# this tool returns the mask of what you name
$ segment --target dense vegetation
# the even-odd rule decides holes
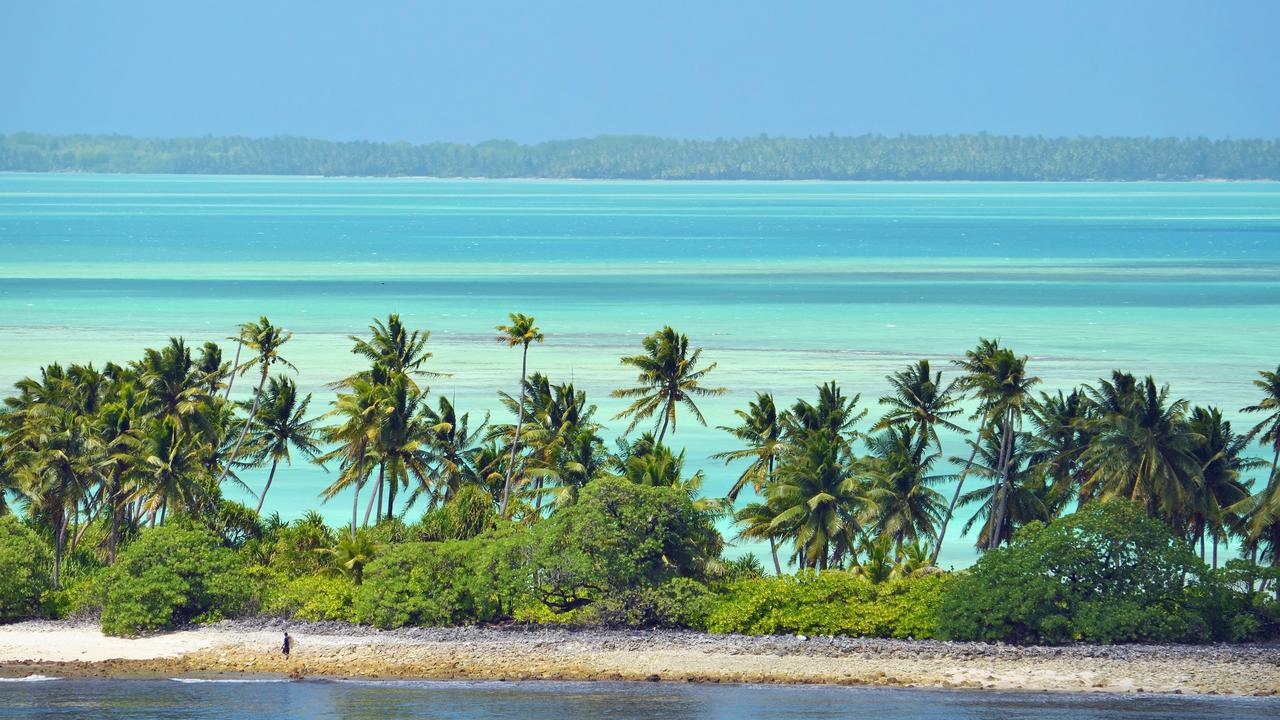
[[[1280,179],[1280,140],[1211,140],[1203,138],[1054,138],[986,135],[928,136],[884,136],[678,140],[638,136],[610,136],[524,145],[503,140],[477,144],[338,142],[293,137],[148,139],[111,135],[52,136],[22,133],[0,137],[0,171],[470,177],[507,178],[842,180],[1160,180],[1207,178],[1240,179]]]
[[[1239,434],[1215,407],[1193,407],[1153,380],[1119,372],[1071,392],[1042,393],[1025,357],[986,338],[954,363],[958,375],[948,381],[924,359],[891,375],[876,417],[834,381],[785,407],[761,392],[724,429],[735,445],[718,456],[743,470],[724,497],[709,497],[671,440],[688,421],[706,424],[697,401],[727,391],[710,383],[717,365],[670,326],[644,338],[638,354],[620,359],[636,380],[612,395],[630,402],[615,418],[629,423],[611,451],[584,391],[528,369],[544,336],[531,317],[513,313],[497,339],[520,353],[517,394],[498,393],[510,421],[477,420],[428,388],[428,332],[407,328],[395,314],[351,340],[368,367],[334,383],[336,398],[318,415],[288,375],[291,334],[265,318],[241,326],[231,362],[212,341],[194,352],[178,337],[126,364],[46,366],[5,398],[0,427],[0,619],[94,612],[109,633],[133,634],[243,614],[354,621],[382,627],[507,622],[689,627],[715,631],[967,638],[1029,642],[1249,639],[1280,635],[1280,369],[1259,374],[1258,424]],[[296,461],[320,462],[334,475],[320,498],[351,497],[351,523],[335,529],[314,512],[290,523],[260,513],[274,479]],[[935,565],[949,525],[958,513],[984,553],[973,570],[947,574]],[[724,521],[742,538],[768,543],[771,578],[757,558],[724,559]],[[223,498],[228,483],[258,496],[256,509]],[[963,438],[964,450],[944,455],[943,430]],[[1219,547],[1229,541],[1243,556],[1219,565]],[[248,400],[229,399],[240,379],[249,383]],[[958,481],[950,500],[934,488],[946,479]],[[955,477],[939,471],[944,456],[960,471]],[[1266,448],[1269,460],[1249,456],[1255,442]]]

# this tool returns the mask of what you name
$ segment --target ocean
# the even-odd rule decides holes
[[[975,720],[999,717],[1003,720],[1156,720],[1191,718],[1202,720],[1245,720],[1275,717],[1280,708],[1276,698],[1084,694],[859,688],[831,686],[788,686],[599,682],[319,681],[256,680],[240,681],[59,679],[42,682],[0,682],[0,718],[88,718],[112,720],[151,718],[243,720],[258,718],[342,718],[346,720],[391,717],[411,719],[466,720],[474,718],[516,717],[540,720],[663,718],[722,718],[736,720],[803,718],[874,718],[878,720]]]
[[[495,340],[494,327],[514,311],[535,315],[547,341],[530,349],[530,368],[578,384],[607,420],[624,406],[607,394],[635,380],[618,358],[638,351],[642,336],[670,323],[717,365],[706,380],[730,392],[700,403],[709,428],[683,415],[671,440],[687,451],[686,467],[706,471],[705,493],[721,495],[740,471],[708,457],[736,445],[721,429],[759,391],[773,392],[780,404],[815,395],[815,385],[835,378],[875,416],[887,374],[925,357],[943,370],[981,337],[995,337],[1024,355],[1047,391],[1096,380],[1117,368],[1154,376],[1194,403],[1217,405],[1241,427],[1239,408],[1257,401],[1251,380],[1280,361],[1280,183],[879,183],[601,182],[0,174],[0,389],[48,363],[127,361],[173,336],[222,342],[229,360],[237,324],[265,315],[296,334],[283,350],[318,413],[333,397],[327,384],[360,367],[347,336],[364,333],[372,318],[399,312],[412,327],[431,330],[429,369],[450,374],[430,381],[432,392],[449,396],[462,410],[504,421],[496,391],[516,392],[520,354]],[[319,467],[297,464],[279,470],[265,507],[290,519],[319,506],[333,523],[343,523],[350,499],[321,506],[316,493],[333,478]],[[955,538],[943,549],[942,565],[966,565],[974,558],[970,540]],[[947,455],[965,453],[961,437],[943,435]],[[265,482],[266,469],[241,475],[254,488]],[[253,381],[237,381],[237,394],[247,398]],[[609,438],[624,425],[610,420]]]

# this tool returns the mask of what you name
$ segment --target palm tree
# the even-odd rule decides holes
[[[200,449],[177,419],[170,417],[153,424],[143,437],[142,454],[144,460],[142,472],[144,479],[131,499],[140,502],[151,517],[151,521],[163,523],[169,507],[188,512],[195,510],[216,490],[216,486],[210,486],[206,470],[201,461]]]
[[[1257,404],[1242,408],[1241,412],[1250,413],[1264,413],[1268,414],[1247,433],[1248,438],[1257,438],[1261,444],[1269,445],[1273,455],[1270,477],[1273,483],[1280,469],[1280,366],[1274,371],[1259,371],[1260,379],[1253,381],[1254,385],[1263,391],[1263,399]]]
[[[1186,422],[1187,400],[1170,400],[1168,386],[1158,386],[1149,375],[1129,393],[1126,381],[1116,385],[1103,380],[1099,388],[1090,390],[1090,394],[1100,406],[1101,412],[1093,422],[1095,438],[1084,455],[1087,477],[1081,489],[1086,496],[1103,498],[1123,497],[1143,505],[1150,516],[1163,518],[1175,532],[1185,535],[1192,511],[1203,492],[1203,477],[1195,448],[1206,440]]]
[[[1033,521],[1047,522],[1057,515],[1060,510],[1053,503],[1059,499],[1045,482],[1043,470],[1028,463],[1029,457],[1023,447],[1027,439],[1026,433],[1014,433],[1012,443],[1007,449],[1003,442],[1004,428],[997,425],[994,433],[989,433],[970,443],[978,445],[976,454],[971,456],[972,470],[977,476],[991,480],[993,484],[984,486],[965,494],[959,503],[965,506],[978,503],[978,508],[961,530],[966,533],[981,522],[981,529],[975,544],[980,549],[990,549],[1010,540],[1018,528]],[[1006,500],[1005,512],[996,523],[998,502],[1001,497]],[[1004,456],[1004,471],[999,467]]]
[[[244,345],[254,351],[255,356],[236,369],[241,376],[257,365],[260,371],[260,379],[254,393],[254,399],[240,434],[225,463],[217,484],[221,484],[234,464],[256,415],[269,374],[272,366],[278,364],[296,370],[293,365],[286,361],[279,353],[280,347],[292,337],[292,333],[272,325],[266,316],[262,316],[258,322],[241,324],[240,337]]]
[[[804,438],[795,441],[779,467],[777,479],[767,490],[767,501],[778,510],[771,525],[780,530],[785,528],[794,543],[795,555],[801,568],[827,569],[831,565],[839,565],[840,559],[851,551],[860,529],[857,519],[862,503],[858,484],[852,479],[843,458],[844,450],[839,439],[826,432],[807,431]]]
[[[389,388],[388,411],[376,441],[376,454],[379,464],[379,479],[376,503],[380,510],[379,515],[389,519],[393,516],[394,504],[398,488],[425,483],[431,474],[429,445],[432,438],[431,421],[425,393],[419,391],[401,376],[393,378]],[[388,488],[385,516],[381,513],[383,477]]]
[[[879,403],[888,406],[888,410],[872,428],[873,432],[887,429],[895,425],[905,424],[922,445],[932,444],[941,454],[942,448],[937,432],[939,427],[962,434],[968,432],[950,420],[962,412],[958,405],[960,400],[957,396],[959,380],[943,385],[940,371],[932,373],[928,359],[923,359],[905,369],[886,377],[894,393],[880,398]]]
[[[782,576],[782,570],[777,551],[777,541],[786,537],[788,530],[775,525],[777,513],[775,507],[766,501],[747,504],[735,512],[734,521],[740,528],[737,535],[737,539],[756,540],[764,539],[768,541],[776,576]]]
[[[943,480],[944,476],[928,474],[941,453],[922,454],[919,449],[925,446],[927,436],[916,439],[917,426],[896,426],[866,440],[870,454],[864,461],[860,474],[866,483],[862,494],[868,502],[861,518],[863,526],[872,526],[877,534],[892,538],[896,555],[901,553],[904,542],[914,543],[935,537],[946,499],[931,486]]]
[[[638,369],[637,387],[615,390],[610,396],[620,398],[637,398],[634,402],[617,415],[614,419],[632,418],[625,432],[629,433],[642,421],[657,414],[660,418],[655,427],[658,442],[662,441],[668,428],[676,430],[676,406],[683,404],[703,426],[707,424],[692,398],[723,395],[728,389],[703,387],[701,380],[716,367],[716,362],[698,370],[702,348],[695,348],[690,354],[688,337],[667,326],[643,339],[643,354],[621,358],[621,363]]]
[[[1220,410],[1214,407],[1194,407],[1189,418],[1189,429],[1204,440],[1195,446],[1194,452],[1201,469],[1203,489],[1192,518],[1192,534],[1200,540],[1201,559],[1207,561],[1205,549],[1205,534],[1209,535],[1213,542],[1212,565],[1216,569],[1218,543],[1224,539],[1227,526],[1234,524],[1227,509],[1249,499],[1249,481],[1242,480],[1244,472],[1268,466],[1264,460],[1247,457],[1246,453],[1250,441],[1249,436],[1236,436],[1229,422],[1224,420]]]
[[[502,334],[497,338],[500,342],[504,342],[510,347],[520,346],[522,350],[522,359],[520,381],[520,398],[518,404],[518,417],[504,481],[504,486],[500,506],[500,514],[505,515],[507,511],[512,480],[524,416],[525,385],[527,369],[527,356],[529,345],[534,342],[543,343],[544,335],[534,324],[535,318],[518,313],[509,313],[510,325],[500,325],[495,328]]]
[[[353,534],[339,539],[334,547],[317,549],[317,553],[329,560],[329,567],[333,572],[350,577],[356,586],[362,584],[364,568],[371,562],[376,553],[376,547],[370,538],[363,534],[358,535]]]
[[[1024,412],[1031,399],[1030,389],[1039,382],[1039,378],[1026,375],[1027,356],[1017,357],[1011,350],[1003,349],[993,354],[988,362],[989,373],[978,376],[980,395],[991,400],[987,412],[1000,420],[1003,451],[995,480],[996,498],[994,523],[996,527],[1003,527],[1008,503],[1009,468],[1016,433],[1020,428]],[[990,549],[995,549],[1003,538],[999,532],[992,534]]]
[[[1054,395],[1043,392],[1030,403],[1027,416],[1034,430],[1024,439],[1029,464],[1034,465],[1051,481],[1055,507],[1060,508],[1074,495],[1079,503],[1083,499],[1078,492],[1086,473],[1081,459],[1091,440],[1088,429],[1092,414],[1087,394],[1077,389],[1068,394],[1059,391]]]
[[[255,510],[259,515],[281,459],[291,466],[291,447],[310,460],[316,459],[322,453],[317,444],[319,439],[318,418],[307,419],[306,414],[311,398],[310,393],[299,401],[296,383],[284,375],[278,375],[271,379],[256,413],[248,442],[251,463],[256,466],[270,459],[271,464],[267,480]]]
[[[422,366],[434,355],[424,350],[430,335],[429,331],[409,331],[404,325],[399,314],[389,314],[386,323],[375,318],[369,329],[371,334],[369,339],[365,340],[353,335],[348,337],[354,342],[352,352],[369,360],[372,366],[377,365],[383,368],[392,376],[402,376],[414,392],[422,390],[414,380],[414,376],[439,377],[443,374],[423,370]]]
[[[747,410],[735,410],[735,414],[742,420],[737,427],[720,426],[720,429],[728,432],[748,446],[744,449],[713,454],[712,459],[723,459],[726,464],[748,458],[751,462],[725,496],[732,504],[749,481],[757,494],[773,482],[776,461],[787,448],[783,438],[784,418],[780,418],[771,394],[757,392],[756,401],[749,402]]]
[[[375,443],[386,412],[383,389],[374,380],[358,377],[351,380],[346,392],[338,392],[333,408],[324,416],[340,419],[334,424],[326,427],[322,430],[325,441],[338,444],[334,449],[316,459],[320,463],[339,460],[341,467],[338,478],[321,493],[322,498],[327,501],[348,487],[353,488],[351,535],[353,540],[358,527],[358,509],[359,493],[368,474],[366,460]]]
[[[963,393],[973,393],[979,405],[970,419],[979,421],[978,434],[980,441],[983,433],[990,431],[988,426],[994,418],[990,411],[994,398],[986,396],[984,388],[991,384],[983,380],[991,371],[991,363],[996,354],[1001,351],[998,339],[981,338],[978,344],[973,350],[966,351],[965,358],[953,363],[963,371],[962,376],[956,381],[955,388]],[[979,444],[970,441],[973,451],[967,461],[963,464],[952,499],[943,518],[930,560],[930,564],[936,564],[948,526],[962,493],[964,482],[974,462]]]

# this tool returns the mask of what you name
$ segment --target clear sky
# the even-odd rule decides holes
[[[339,139],[430,141],[505,138],[528,141],[626,132],[685,137],[986,131],[1012,134],[1280,137],[1280,0],[1134,0],[874,2],[592,0],[581,2],[542,0],[442,2],[358,1],[242,2],[0,0],[0,132],[114,132],[138,135],[287,134]]]

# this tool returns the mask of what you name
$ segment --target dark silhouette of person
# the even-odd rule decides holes
[[[292,640],[287,631],[284,634],[282,649],[283,654],[286,659],[289,657],[291,649],[292,644]]]

